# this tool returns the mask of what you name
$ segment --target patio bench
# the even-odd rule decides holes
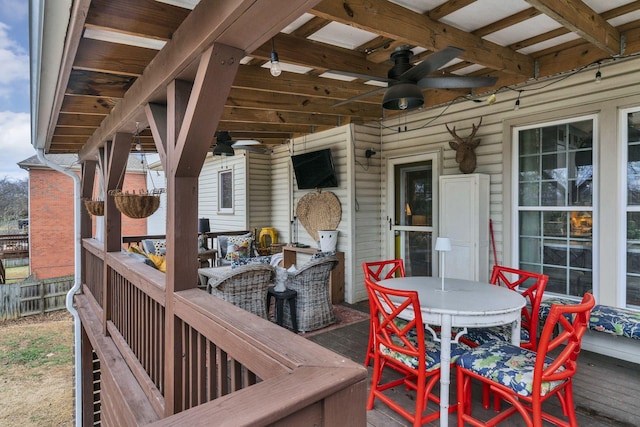
[[[598,304],[592,310],[589,323],[589,329],[583,340],[582,347],[586,350],[635,363],[640,364],[640,312],[627,309]],[[551,304],[570,304],[575,302],[569,299],[555,297],[543,301],[540,307],[539,316],[540,324],[543,325],[549,313]]]
[[[598,304],[592,309],[589,324],[589,329],[593,331],[606,333],[612,335],[640,340],[640,312],[627,309]],[[562,298],[552,298],[542,301],[539,312],[540,323],[544,323],[549,313],[551,304],[561,304],[565,305],[575,303],[571,300]]]

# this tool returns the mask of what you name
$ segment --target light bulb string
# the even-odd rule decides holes
[[[640,56],[640,53],[636,53],[622,57],[608,58],[602,58],[585,65],[568,74],[539,86],[525,89],[508,86],[502,86],[492,92],[491,95],[495,95],[500,92],[507,90],[515,92],[518,92],[518,100],[523,92],[529,92],[541,90],[565,80],[597,64],[599,68],[602,62],[609,59],[612,61],[630,59]],[[463,96],[461,95],[446,103],[442,111],[434,117],[430,119],[422,125],[410,130],[410,131],[419,130],[428,126],[436,120],[443,116],[446,111],[454,104],[460,101],[465,101],[470,100],[476,102],[483,102],[468,95]],[[380,128],[388,130],[398,131],[398,128],[384,125],[382,122],[384,118],[378,120]],[[405,128],[405,132],[409,130]]]

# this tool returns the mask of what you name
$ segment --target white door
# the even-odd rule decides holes
[[[405,264],[405,272],[407,276],[432,276],[437,273],[437,258],[433,251],[438,221],[438,180],[440,172],[439,151],[418,155],[390,158],[387,163],[388,176],[387,181],[388,194],[387,205],[388,258],[403,259]]]

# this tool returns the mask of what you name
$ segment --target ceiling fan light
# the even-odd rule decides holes
[[[392,86],[387,90],[384,96],[382,105],[384,109],[393,110],[410,110],[424,106],[424,96],[422,92],[415,84],[409,83],[400,83]]]

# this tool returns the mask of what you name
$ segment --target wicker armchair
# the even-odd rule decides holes
[[[296,309],[298,330],[302,332],[309,332],[333,324],[336,320],[330,300],[329,284],[330,272],[338,265],[338,259],[334,256],[329,256],[310,261],[294,272],[287,274],[286,287],[297,291]],[[284,324],[289,328],[293,328],[289,307],[285,305],[284,310]]]
[[[266,300],[268,288],[272,283],[275,272],[274,268],[268,264],[260,263],[256,263],[238,267],[229,271],[228,273],[216,280],[210,280],[207,286],[207,291],[213,295],[244,309],[262,318],[267,319]]]

